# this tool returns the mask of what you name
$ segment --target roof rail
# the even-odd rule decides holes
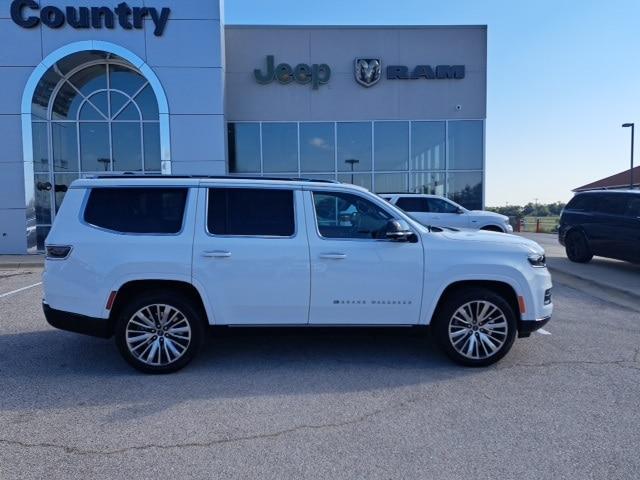
[[[340,182],[336,180],[318,179],[303,177],[282,177],[230,175],[174,175],[148,174],[136,172],[113,173],[112,174],[106,173],[86,176],[86,178],[101,179],[145,178],[154,179],[166,178],[185,179],[226,179],[249,180],[265,180],[309,182],[313,182],[339,184]]]

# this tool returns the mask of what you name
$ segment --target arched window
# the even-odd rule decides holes
[[[34,92],[31,108],[35,205],[35,219],[38,249],[42,249],[44,241],[70,182],[85,175],[109,172],[128,172],[161,173],[160,116],[156,96],[150,83],[132,64],[113,54],[92,51],[73,54],[58,61],[43,75]]]

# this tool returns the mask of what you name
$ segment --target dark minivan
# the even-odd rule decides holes
[[[578,193],[572,198],[562,212],[559,229],[559,241],[565,247],[568,258],[574,262],[585,263],[590,261],[594,255],[640,263],[640,190],[603,190]]]

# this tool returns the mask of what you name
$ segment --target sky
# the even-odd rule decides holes
[[[484,24],[488,26],[488,87],[486,133],[486,205],[523,204],[536,201],[543,203],[569,200],[572,189],[629,168],[630,156],[630,130],[621,128],[621,123],[634,122],[640,127],[640,0],[313,0],[226,0],[224,8],[226,24],[291,24],[416,25]],[[635,165],[640,163],[637,154]]]

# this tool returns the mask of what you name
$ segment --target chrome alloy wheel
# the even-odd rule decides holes
[[[502,310],[494,304],[485,300],[479,300],[466,303],[458,308],[451,317],[448,330],[450,343],[457,352],[467,358],[475,360],[481,360],[492,356],[498,352],[504,344],[508,335],[508,322]]]
[[[155,366],[163,366],[173,363],[182,357],[187,350],[191,341],[192,333],[190,325],[183,313],[174,307],[164,304],[153,304],[144,307],[136,312],[128,321],[126,327],[126,343],[130,353],[138,360],[148,365]]]

